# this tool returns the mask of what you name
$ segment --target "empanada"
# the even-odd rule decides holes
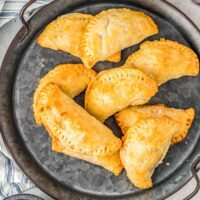
[[[41,122],[38,114],[40,111],[38,108],[37,103],[37,99],[38,95],[43,87],[47,85],[49,83],[56,83],[60,88],[65,93],[72,98],[84,91],[90,81],[96,76],[96,72],[94,70],[90,70],[86,68],[85,68],[83,64],[62,64],[57,66],[52,70],[45,75],[40,81],[38,86],[34,94],[34,104],[33,104],[35,119],[37,123],[37,124],[41,124]]]
[[[53,148],[68,154],[68,155],[72,156],[92,162],[100,165],[108,169],[113,171],[116,175],[119,174],[122,169],[118,153],[121,146],[121,140],[114,135],[112,131],[105,126],[92,116],[87,113],[82,107],[77,104],[69,97],[59,89],[59,87],[55,84],[50,83],[42,89],[38,96],[38,101],[40,104],[39,106],[41,109],[40,115],[42,123],[45,127],[49,133],[51,137],[57,141],[55,145],[60,146],[56,149],[54,145]],[[109,159],[116,162],[112,164],[109,161]],[[116,165],[118,167],[115,169]]]
[[[59,153],[63,153],[69,156],[71,156],[77,158],[82,159],[91,163],[93,163],[97,165],[99,165],[112,172],[117,176],[119,175],[123,168],[120,158],[119,153],[119,151],[111,155],[107,156],[96,156],[86,155],[74,152],[73,149],[70,150],[64,147],[61,142],[57,139],[51,131],[51,130],[46,124],[46,128],[48,132],[52,139],[52,150],[57,152]]]
[[[185,110],[181,109],[169,108],[162,104],[158,104],[160,105],[146,106],[131,106],[123,110],[116,114],[115,113],[115,118],[123,133],[124,135],[128,129],[136,123],[141,120],[148,118],[156,118],[164,116],[166,116],[174,120],[179,123],[180,127],[173,137],[171,143],[171,144],[175,144],[182,141],[187,135],[189,128],[190,128],[194,118],[195,112],[194,108],[190,108]]]
[[[129,56],[124,66],[134,67],[141,70],[145,73],[149,75],[156,81],[158,85],[160,85],[166,82],[171,79],[175,79],[184,76],[196,76],[199,72],[199,61],[197,55],[189,48],[183,45],[173,41],[162,39],[161,40],[147,41],[141,44],[140,49]]]
[[[92,19],[89,22],[86,27],[83,38],[81,44],[82,53],[81,57],[86,67],[90,68],[97,62],[104,59],[109,56],[121,50],[131,46],[140,42],[147,37],[158,33],[158,29],[152,18],[142,12],[132,10],[123,8],[117,9],[111,9],[103,11],[98,14]]]
[[[92,15],[80,13],[70,13],[72,14],[68,14],[61,16],[55,20],[50,23],[40,35],[37,40],[38,44],[42,46],[42,47],[49,48],[55,50],[61,50],[69,53],[75,56],[80,57],[80,44],[82,36],[86,26],[88,23],[93,17]],[[119,52],[111,56],[108,58],[103,59],[106,60],[113,62],[119,62],[121,58],[121,53]]]
[[[74,152],[67,149],[62,146],[63,145],[59,143],[58,140],[52,139],[52,150],[57,152],[59,153],[63,153],[69,156],[70,156],[87,161],[94,164],[99,165],[112,172],[117,176],[120,174],[123,168],[122,164],[120,159],[119,152],[117,152],[111,155],[107,156],[90,156]]]
[[[175,121],[167,117],[161,117],[159,118],[142,120],[137,123],[128,130],[123,140],[123,146],[120,152],[120,157],[123,165],[127,172],[128,177],[135,186],[141,189],[146,189],[152,187],[152,182],[151,177],[154,172],[155,168],[161,163],[165,156],[168,150],[170,145],[171,139],[175,133],[179,128],[179,124]]]
[[[155,81],[139,70],[131,68],[115,68],[100,72],[89,84],[86,91],[85,100],[85,106],[86,110],[102,122],[109,117],[119,111],[125,108],[129,105],[141,105],[149,101],[149,99],[158,91],[157,86]]]

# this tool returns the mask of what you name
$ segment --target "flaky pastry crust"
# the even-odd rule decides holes
[[[167,117],[159,117],[161,118],[149,119],[145,119],[140,121],[131,127],[127,132],[123,140],[123,146],[120,152],[120,156],[125,169],[126,169],[127,175],[131,182],[137,187],[141,189],[146,189],[152,187],[153,185],[151,177],[154,172],[155,168],[161,163],[165,156],[170,146],[171,140],[174,134],[178,130],[179,126],[178,123],[171,119]]]
[[[172,138],[171,145],[181,142],[187,135],[190,127],[191,127],[195,114],[195,109],[191,108],[185,110],[181,109],[170,108],[162,104],[157,104],[159,105],[145,106],[131,106],[123,110],[116,114],[115,113],[115,118],[117,122],[117,123],[121,129],[123,134],[125,135],[127,130],[132,126],[138,122],[138,121],[149,118],[157,118],[159,117],[166,116],[174,120],[179,123],[179,128],[178,130]]]
[[[45,48],[49,48],[55,50],[61,50],[69,53],[77,57],[81,57],[80,50],[80,45],[83,35],[86,26],[91,19],[93,19],[93,16],[88,14],[78,13],[70,13],[72,14],[67,14],[59,17],[55,20],[50,23],[40,35],[37,40],[38,44]],[[119,62],[121,59],[121,54],[122,53],[118,52],[115,54],[110,56],[110,57],[103,59],[105,60],[113,62]]]
[[[132,10],[124,8],[120,8],[116,9],[111,9],[103,11],[98,14],[92,19],[89,22],[86,27],[81,44],[81,57],[86,67],[91,68],[97,62],[103,60],[107,57],[116,53],[124,49],[140,42],[147,37],[158,33],[158,29],[152,18],[142,12]]]
[[[179,78],[183,76],[197,76],[199,72],[199,61],[197,56],[193,50],[177,42],[163,39],[159,39],[161,40],[147,41],[141,44],[140,49],[129,56],[124,66],[127,67],[127,66],[136,68],[141,70],[145,73],[149,75],[156,81],[158,85],[160,85],[168,81],[168,80],[175,79]]]
[[[141,105],[149,101],[152,96],[155,95],[158,90],[155,81],[139,70],[131,68],[112,68],[114,69],[107,70],[99,73],[89,84],[86,91],[85,98],[85,106],[86,110],[102,122],[109,117],[117,112],[130,105]]]
[[[48,83],[55,83],[59,86],[62,91],[72,98],[84,91],[90,81],[96,76],[96,71],[85,68],[83,64],[63,64],[56,66],[53,70],[49,71],[40,81],[34,94],[34,102],[33,104],[34,116],[37,123],[38,125],[42,124],[39,116],[40,112],[40,108],[38,106],[38,99],[37,99],[40,92]]]

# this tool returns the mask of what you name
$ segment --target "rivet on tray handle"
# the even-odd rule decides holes
[[[200,180],[197,174],[197,173],[200,169],[200,167],[198,167],[198,165],[200,162],[200,156],[198,156],[194,161],[192,164],[191,168],[192,174],[195,179],[197,183],[196,187],[192,193],[185,198],[183,199],[185,200],[189,200],[197,194],[200,188]]]
[[[200,6],[200,0],[192,0],[193,4],[194,2],[195,4]]]

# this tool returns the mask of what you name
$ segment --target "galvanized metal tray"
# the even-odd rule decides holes
[[[120,7],[143,11],[152,17],[158,25],[160,31],[158,35],[145,39],[150,40],[162,38],[162,37],[180,42],[194,49],[199,56],[200,54],[200,33],[198,29],[190,20],[174,7],[164,1],[156,0],[145,1],[133,0],[108,1],[98,0],[76,0],[72,1],[60,0],[55,1],[39,11],[26,23],[23,17],[24,12],[29,5],[36,0],[32,0],[23,9],[21,15],[21,19],[25,26],[20,30],[11,44],[5,57],[2,65],[0,77],[0,123],[3,137],[15,159],[24,171],[37,186],[55,198],[60,199],[70,199],[122,198],[128,200],[142,199],[149,200],[162,199],[173,193],[185,184],[193,175],[198,179],[196,175],[197,167],[199,159],[200,146],[198,145],[200,134],[200,127],[199,123],[200,117],[200,76],[196,77],[185,77],[175,80],[170,81],[159,88],[159,93],[151,100],[150,104],[160,103],[164,103],[172,107],[183,108],[194,107],[196,111],[196,116],[194,122],[186,140],[170,149],[162,165],[158,167],[153,177],[154,187],[148,190],[138,190],[130,183],[126,176],[125,172],[117,177],[102,168],[74,158],[69,157],[65,155],[52,152],[50,140],[44,129],[36,125],[33,116],[32,107],[33,95],[40,78],[55,66],[62,63],[77,63],[82,62],[77,58],[64,52],[41,48],[36,42],[37,37],[47,24],[55,18],[60,15],[71,12],[80,12],[94,14],[106,9]],[[118,67],[123,64],[128,55],[139,48],[139,44],[122,51],[122,61],[116,64],[105,62],[101,62],[96,65],[94,69],[98,72],[109,68]],[[121,133],[112,117],[106,121],[106,125],[109,127],[120,137]],[[84,92],[75,98],[76,102],[83,105]],[[188,199],[199,189],[199,183],[194,193],[187,198]],[[194,163],[192,161],[197,158]]]

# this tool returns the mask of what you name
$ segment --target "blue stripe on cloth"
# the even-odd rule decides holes
[[[30,179],[29,181],[28,177],[25,176],[25,183],[29,183]]]
[[[10,17],[18,16],[19,13],[17,12],[4,12],[0,13],[0,18],[3,17],[7,17],[12,16]]]
[[[0,185],[0,190],[3,197],[4,199],[6,196],[6,192],[5,194],[4,189],[2,185]]]
[[[10,188],[13,192],[14,189],[15,193],[19,193],[18,190],[15,185],[12,184],[12,180],[14,175],[13,171],[12,162],[10,159],[6,158],[6,180],[5,184],[6,182],[10,184]]]
[[[15,163],[11,162],[12,172],[12,176],[10,182],[14,182],[15,168],[16,167],[12,165]]]
[[[11,164],[11,160],[9,159],[8,158],[6,163],[7,165],[7,182],[10,182],[13,175],[12,172],[13,174],[13,170]]]
[[[29,183],[29,180],[27,176],[26,177],[24,173],[23,176],[22,180],[23,182],[24,183]]]
[[[14,189],[15,187],[16,193],[22,193],[22,191],[19,186],[18,184],[14,183],[10,183],[12,187],[13,185]]]

